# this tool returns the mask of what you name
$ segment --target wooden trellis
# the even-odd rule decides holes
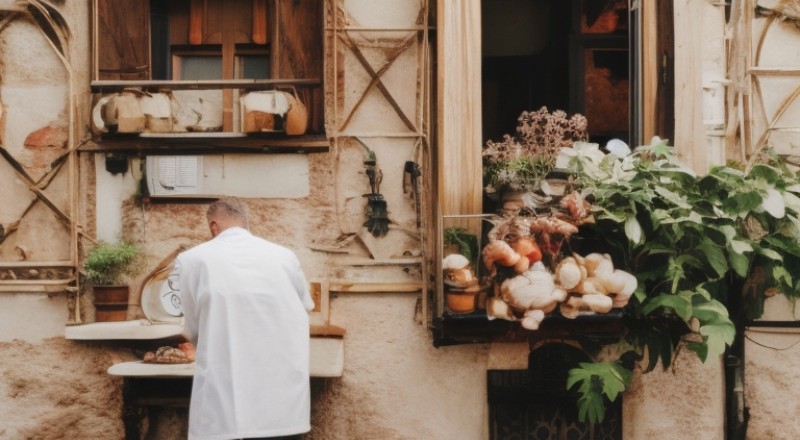
[[[326,3],[326,91],[329,91],[326,104],[326,132],[331,141],[334,164],[334,186],[338,187],[340,158],[343,148],[363,142],[369,144],[380,139],[407,139],[413,143],[412,154],[414,162],[420,165],[422,172],[420,185],[424,188],[433,188],[431,171],[433,164],[430,152],[430,124],[429,31],[429,0],[419,0],[416,19],[413,25],[400,27],[372,27],[359,25],[348,13],[345,0],[332,0]],[[396,96],[385,83],[386,74],[398,65],[395,61],[412,50],[416,50],[415,95],[413,112],[410,108],[403,108]],[[394,130],[376,127],[365,130],[353,127],[352,122],[365,110],[364,101],[375,96],[386,101],[402,124],[402,129]],[[345,84],[345,58],[350,55],[358,62],[352,69],[360,67],[369,80],[353,99],[351,105],[346,105]],[[419,239],[423,246],[428,244],[425,238],[435,236],[427,225],[431,224],[426,191],[420,191],[415,201]],[[341,231],[344,236],[353,236],[357,231],[343,217],[343,210],[337,193],[336,208]],[[428,279],[425,256],[430,250],[423,249],[422,280]],[[422,310],[427,311],[427,288],[422,282]]]
[[[0,226],[0,245],[22,225],[34,206],[41,202],[52,212],[54,220],[66,226],[69,231],[70,259],[61,261],[28,261],[24,249],[18,249],[19,261],[0,261],[0,272],[4,276],[0,280],[0,292],[77,292],[79,280],[77,274],[78,250],[78,226],[76,221],[77,205],[77,156],[75,116],[76,112],[72,70],[69,60],[69,28],[64,18],[55,8],[44,2],[30,0],[16,3],[13,9],[0,9],[0,33],[16,20],[27,20],[33,22],[41,32],[68,73],[68,137],[66,150],[53,161],[41,177],[35,178],[28,173],[22,163],[4,146],[0,144],[0,156],[13,170],[12,174],[3,176],[6,182],[21,181],[35,197],[23,211],[19,218]],[[45,192],[56,177],[65,171],[68,175],[68,207],[66,211],[58,206]],[[80,321],[79,301],[75,301],[75,320]]]
[[[741,160],[757,161],[758,153],[765,148],[773,147],[773,137],[778,133],[796,133],[797,144],[792,143],[791,147],[800,149],[800,120],[792,120],[784,116],[792,106],[800,106],[800,65],[764,66],[763,55],[767,46],[767,38],[781,22],[789,22],[797,26],[797,40],[800,45],[800,6],[795,2],[779,0],[770,1],[752,0],[745,0],[739,3],[740,10],[734,10],[733,26],[739,26],[731,48],[732,57],[740,56],[744,59],[733,59],[731,77],[734,84],[733,90],[742,90],[742,93],[729,100],[729,115],[734,121],[728,125],[729,141],[738,133],[741,147]],[[797,78],[795,86],[786,89],[786,93],[771,113],[768,109],[764,81],[768,78]],[[754,22],[757,18],[765,21],[757,35],[754,30]],[[797,152],[785,151],[778,151],[782,154],[796,156]],[[759,10],[766,14],[761,18],[756,15]],[[737,65],[743,65],[743,69],[737,69]]]

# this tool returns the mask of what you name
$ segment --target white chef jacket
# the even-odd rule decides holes
[[[314,307],[303,272],[296,256],[291,250],[254,236],[243,228],[235,227],[224,230],[213,239],[180,254],[177,259],[185,333],[196,346],[196,363],[189,414],[189,440],[208,440],[291,435],[310,431],[309,328],[308,311]]]

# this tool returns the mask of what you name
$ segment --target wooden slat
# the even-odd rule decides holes
[[[313,337],[344,337],[346,334],[346,329],[338,326],[330,325],[325,325],[319,326],[312,325],[310,328],[310,335]]]
[[[87,142],[79,148],[79,151],[99,152],[122,151],[135,151],[168,152],[173,151],[207,153],[251,152],[256,153],[279,153],[288,152],[307,153],[324,152],[328,151],[330,144],[328,140],[319,136],[305,136],[297,139],[287,138],[272,139],[253,136],[249,136],[245,138],[206,138],[198,137],[176,138],[166,138],[159,142],[154,142],[154,138],[143,138],[138,137],[108,137],[98,141]]]
[[[709,162],[703,146],[707,144],[703,120],[703,95],[697,91],[702,90],[702,39],[698,38],[697,30],[702,28],[703,10],[704,2],[697,2],[690,0],[674,0],[675,26],[675,78],[681,78],[681,86],[675,90],[675,136],[674,143],[677,155],[694,170],[699,173],[707,173]]]
[[[69,287],[68,283],[54,284],[5,284],[0,281],[0,293],[44,293],[48,294],[59,293],[66,293],[74,290]]]
[[[800,76],[800,68],[794,67],[773,67],[769,68],[757,67],[752,67],[748,69],[748,73],[755,75],[772,76]]]
[[[320,78],[323,74],[323,62],[324,58],[322,29],[323,25],[323,0],[305,0],[301,2],[293,1],[273,1],[275,22],[272,28],[271,51],[272,55],[271,78]],[[323,93],[322,88],[298,90],[300,98],[308,110],[308,132],[319,133],[324,131]]]
[[[661,55],[657,49],[658,37],[656,30],[656,26],[658,18],[656,0],[642,0],[641,5],[641,46],[642,50],[641,73],[642,88],[641,103],[657,103],[657,97],[661,59]],[[657,123],[656,116],[657,106],[644,104],[642,108],[642,140],[651,139],[657,132]],[[635,146],[641,140],[634,140]]]
[[[65,286],[74,281],[74,278],[70,278],[66,279],[57,279],[53,280],[47,279],[16,280],[0,280],[0,286],[58,286],[63,285]]]
[[[220,89],[267,90],[283,86],[294,86],[298,88],[309,87],[321,87],[321,82],[319,78],[300,78],[294,79],[290,78],[274,79],[242,79],[220,80],[183,80],[179,81],[169,80],[111,81],[92,81],[90,85],[92,93],[117,93],[126,88],[131,88],[181,90],[211,90]]]
[[[205,10],[203,0],[191,0],[189,7],[189,27],[188,38],[189,44],[198,45],[203,43],[204,14]]]
[[[99,74],[99,79],[145,79],[149,78],[150,54],[150,37],[149,2],[137,0],[98,0],[97,5],[95,26],[97,42],[97,67]],[[145,66],[145,70],[131,69]],[[120,73],[129,70],[133,73]]]
[[[253,0],[252,5],[252,15],[253,19],[252,28],[252,41],[256,44],[267,44],[269,40],[268,38],[269,34],[268,29],[268,12],[266,0]]]
[[[482,165],[481,160],[482,138],[481,63],[481,0],[442,0],[437,3],[437,22],[438,36],[437,41],[438,63],[437,69],[438,97],[438,156],[440,160],[437,167],[440,215],[457,214],[478,214],[482,212]]]
[[[351,51],[367,73],[372,78],[359,98],[351,109],[349,114],[341,124],[338,130],[343,131],[360,105],[366,98],[372,88],[377,87],[380,92],[389,103],[406,127],[412,132],[418,131],[414,124],[405,114],[403,110],[383,83],[381,77],[392,65],[397,58],[414,42],[413,38],[409,37],[397,48],[390,54],[386,54],[386,61],[382,67],[376,72],[372,66],[356,43],[346,33],[339,37]]]
[[[380,282],[366,282],[343,280],[330,280],[330,285],[329,289],[331,292],[350,293],[418,293],[422,288],[421,282],[398,282],[394,283]]]
[[[65,261],[18,261],[12,262],[4,261],[0,261],[0,268],[8,269],[9,268],[43,268],[66,267],[70,267],[74,266],[72,262],[64,260]]]
[[[234,79],[235,59],[235,28],[238,24],[237,15],[235,14],[236,8],[225,8],[221,10],[222,20],[215,20],[222,22],[222,49],[223,56],[222,65],[222,79]],[[234,100],[232,90],[226,88],[223,92],[222,108],[223,126],[223,131],[233,131],[233,112]]]

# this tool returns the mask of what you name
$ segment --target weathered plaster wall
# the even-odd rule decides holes
[[[331,323],[347,328],[344,377],[338,379],[314,380],[311,439],[482,439],[487,438],[486,369],[526,368],[527,348],[524,344],[486,344],[433,348],[430,333],[421,320],[417,294],[339,294],[332,299]],[[122,438],[120,381],[105,374],[109,365],[137,357],[130,348],[115,342],[94,343],[66,341],[60,336],[67,321],[67,299],[39,294],[21,294],[0,296],[0,439]],[[413,206],[401,188],[403,162],[412,157],[413,144],[407,140],[381,137],[366,141],[375,150],[384,175],[382,190],[387,197],[391,217],[397,224],[390,236],[368,246],[349,235],[360,232],[368,180],[363,171],[363,148],[347,140],[330,152],[309,154],[310,195],[302,199],[249,199],[253,232],[296,250],[310,279],[349,273],[351,259],[364,259],[377,252],[382,258],[419,253]],[[205,204],[154,203],[141,205],[125,195],[134,193],[136,169],[121,177],[104,172],[101,158],[85,153],[82,158],[82,223],[88,233],[108,238],[119,233],[140,240],[151,266],[179,245],[193,245],[206,239]],[[684,352],[672,370],[636,376],[631,390],[624,396],[625,438],[722,438],[722,402],[719,364],[702,365]],[[64,74],[30,24],[19,23],[0,32],[0,99],[5,103],[2,145],[21,151],[20,140],[38,126],[28,120],[64,122],[64,86]],[[420,4],[398,0],[377,4],[367,0],[343,2],[359,24],[377,26],[413,20]],[[63,9],[73,29],[76,73],[88,85],[88,2],[65,2]],[[391,130],[401,128],[382,98],[373,95],[352,123],[353,130]],[[402,56],[384,78],[409,114],[416,113],[407,88],[417,87],[406,72],[415,69],[416,53]],[[53,222],[30,225],[28,232],[18,231],[17,237],[36,237],[30,244],[33,255],[65,256],[68,244],[54,235]],[[165,440],[185,438],[186,411],[167,410],[153,423],[154,437]],[[0,212],[0,221],[13,216],[31,197],[7,176],[11,173],[0,160],[0,178],[16,187],[0,187],[4,208]],[[363,89],[369,79],[348,54],[343,65],[349,93]],[[119,199],[95,216],[96,187],[114,182]],[[349,239],[345,254],[315,250],[333,245],[342,237]],[[11,242],[0,249],[0,259],[15,259]],[[25,60],[24,68],[9,65],[12,58]],[[366,278],[369,272],[361,270],[349,275]],[[142,316],[134,305],[131,316]]]
[[[759,329],[753,328],[746,333],[745,354],[744,403],[749,409],[749,421],[747,431],[747,439],[764,439],[786,440],[800,438],[800,421],[796,418],[800,407],[797,397],[800,392],[800,373],[797,367],[800,356],[800,333],[795,329]]]
[[[643,375],[641,368],[636,368],[631,387],[624,395],[623,406],[623,438],[630,439],[664,438],[677,439],[719,439],[725,439],[724,411],[724,400],[725,396],[724,379],[721,360],[710,360],[704,364],[692,353],[683,348],[672,366],[666,372],[659,366],[653,371]]]

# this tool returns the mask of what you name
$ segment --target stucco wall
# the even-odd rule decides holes
[[[482,344],[434,348],[429,330],[421,320],[418,294],[337,293],[331,301],[331,323],[346,328],[344,377],[314,381],[312,439],[485,439],[488,432],[486,369],[525,368],[527,345]],[[130,347],[117,342],[67,342],[62,337],[68,306],[66,297],[27,293],[0,296],[0,439],[122,438],[122,383],[104,373],[110,365],[137,357]],[[253,232],[296,250],[310,279],[343,274],[368,279],[369,271],[353,269],[348,260],[368,258],[376,252],[383,258],[419,254],[419,240],[413,232],[415,217],[412,201],[402,192],[402,165],[413,154],[413,141],[381,136],[368,141],[384,173],[383,188],[396,229],[371,248],[354,238],[344,254],[315,251],[361,229],[367,180],[363,167],[364,152],[359,145],[345,139],[329,152],[308,154],[310,196],[299,199],[249,199]],[[84,153],[81,158],[82,210],[79,217],[87,233],[106,239],[121,233],[142,242],[150,267],[179,245],[194,245],[207,238],[203,203],[156,203],[141,205],[129,197],[135,191],[137,166],[125,175],[112,175],[104,171],[102,157]],[[721,439],[723,428],[721,370],[717,361],[703,365],[684,352],[673,369],[637,376],[624,398],[624,438]],[[19,143],[34,127],[28,119],[65,121],[64,73],[29,23],[19,23],[0,32],[0,98],[5,104],[3,146],[20,149]],[[400,0],[384,1],[379,9],[373,1],[344,1],[352,16],[363,25],[383,26],[414,21],[420,3]],[[73,31],[74,66],[78,83],[88,86],[88,2],[66,2],[62,8]],[[414,115],[416,103],[409,101],[415,90],[416,53],[408,53],[385,76],[388,89],[398,91],[401,105]],[[373,96],[351,123],[353,130],[398,129],[396,116],[379,96]],[[69,245],[48,226],[33,222],[16,237],[33,237],[31,250],[47,255],[67,255]],[[167,440],[185,437],[186,411],[169,409],[152,425],[157,438]],[[347,92],[362,91],[370,79],[349,53],[342,63]],[[22,189],[0,186],[4,207],[20,209],[30,196]],[[14,260],[13,244],[4,244],[0,258]],[[1,182],[15,182],[0,160]],[[3,208],[0,221],[14,216]],[[130,316],[142,316],[134,306]],[[346,106],[358,98],[348,95]],[[26,61],[11,65],[11,58]]]

